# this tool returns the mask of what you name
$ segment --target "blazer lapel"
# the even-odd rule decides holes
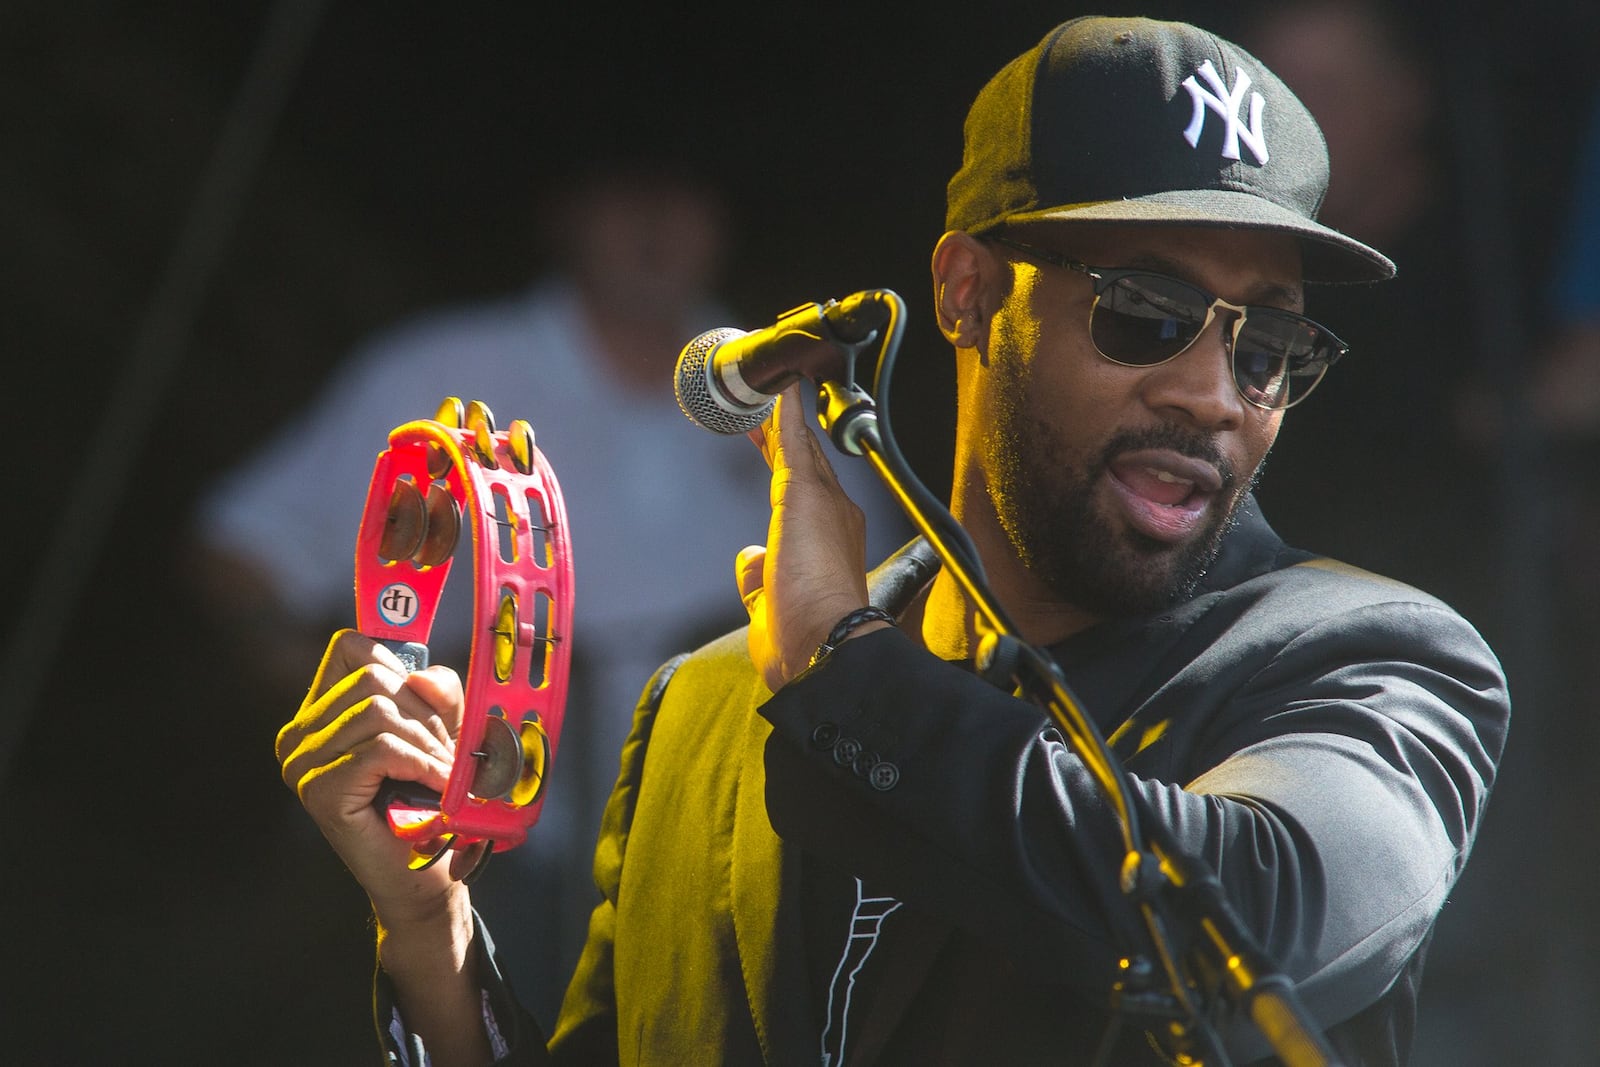
[[[731,908],[738,951],[754,1025],[767,1064],[795,1063],[795,1050],[820,1049],[820,1035],[816,1033],[807,978],[798,879],[800,870],[770,825],[765,804],[764,746],[772,727],[756,713],[753,705],[746,709],[748,721],[740,763],[730,865]],[[814,1057],[800,1062],[815,1063]]]

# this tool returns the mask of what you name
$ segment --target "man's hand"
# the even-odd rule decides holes
[[[373,640],[348,629],[333,636],[305,703],[278,734],[277,751],[283,778],[371,898],[380,921],[386,925],[433,921],[447,912],[466,858],[459,853],[423,873],[408,869],[411,846],[395,837],[372,801],[385,779],[413,781],[441,792],[447,782],[462,711],[462,688],[454,672],[438,666],[409,675],[394,654]]]
[[[750,617],[749,644],[750,656],[770,689],[775,691],[806,668],[818,646],[843,616],[868,603],[865,569],[865,520],[861,511],[842,490],[816,436],[806,424],[798,382],[782,393],[768,421],[750,434],[772,469],[770,500],[772,511],[767,546],[751,546],[738,553],[736,568],[738,587]],[[855,631],[859,634],[883,627],[885,623],[870,623]]]

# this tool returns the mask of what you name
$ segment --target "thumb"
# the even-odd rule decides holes
[[[747,611],[751,611],[753,598],[763,590],[764,582],[763,576],[766,548],[761,545],[751,545],[742,549],[737,553],[735,562],[736,582]]]
[[[435,663],[424,670],[407,675],[403,684],[422,699],[439,717],[452,739],[459,734],[464,708],[464,691],[459,675],[449,668]]]

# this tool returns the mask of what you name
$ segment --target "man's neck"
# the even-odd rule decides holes
[[[986,569],[990,595],[1007,614],[1022,640],[1040,646],[1058,642],[1099,622],[1096,617],[1064,601],[1036,578],[1018,559],[982,488],[957,494],[951,512],[967,530]],[[976,610],[947,568],[939,570],[922,607],[921,632],[925,647],[942,658],[954,660],[968,659],[976,649],[979,628]]]

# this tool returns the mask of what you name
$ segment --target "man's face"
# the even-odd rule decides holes
[[[1220,542],[1275,439],[1283,415],[1247,403],[1234,385],[1227,342],[1232,315],[1222,312],[1188,350],[1156,367],[1121,367],[1098,353],[1087,331],[1094,287],[1090,277],[990,243],[1012,282],[992,319],[979,396],[980,452],[996,517],[1030,576],[1055,596],[1097,617],[1129,616],[1161,609],[1186,597],[1215,558]],[[1141,267],[1184,279],[1233,303],[1302,309],[1299,246],[1286,235],[1217,229],[1034,227],[1014,237],[1100,268]]]

